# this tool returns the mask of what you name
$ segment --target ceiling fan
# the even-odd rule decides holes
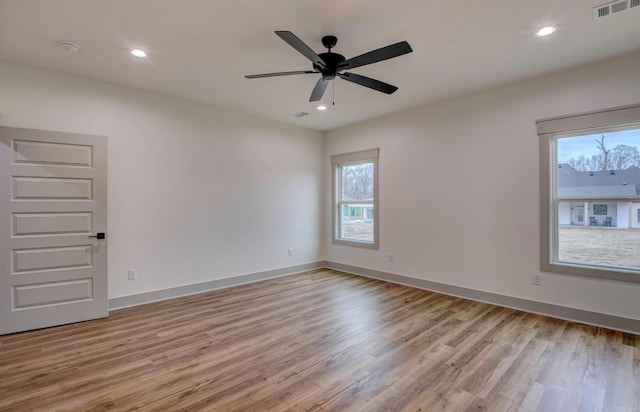
[[[343,79],[390,95],[398,89],[394,86],[368,77],[343,71],[394,58],[412,52],[410,45],[405,41],[400,42],[365,53],[347,60],[343,55],[330,51],[337,44],[337,36],[325,36],[321,39],[323,44],[329,51],[317,54],[291,31],[274,31],[277,35],[312,62],[313,70],[292,71],[249,75],[244,77],[248,79],[304,74],[319,73],[323,75],[315,85],[310,97],[311,102],[319,101],[323,96],[329,82],[337,76]]]

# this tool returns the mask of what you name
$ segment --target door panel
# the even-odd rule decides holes
[[[81,245],[83,246],[44,248],[37,248],[22,250],[18,250],[14,249],[12,259],[13,267],[12,274],[14,275],[22,272],[45,271],[65,269],[81,267],[88,268],[92,266],[93,249],[92,245]]]
[[[92,167],[92,147],[88,146],[65,144],[46,142],[22,141],[14,141],[12,150],[14,163],[19,164],[41,164]]]
[[[68,303],[90,300],[93,296],[93,284],[92,279],[77,279],[77,280],[30,285],[18,286],[13,287],[13,302],[12,309],[16,310],[28,308],[45,307],[53,304]]]
[[[92,200],[91,196],[92,192],[92,181],[89,179],[75,179],[19,177],[13,177],[13,191],[12,196],[13,200],[22,200],[33,199],[44,200],[67,199]]]
[[[0,263],[0,334],[52,326],[108,316],[107,287],[107,241],[88,237],[98,232],[107,232],[107,137],[0,127]]]
[[[75,234],[90,235],[93,226],[92,221],[92,213],[12,213],[12,225],[11,232],[13,237],[19,237],[39,235],[59,235],[66,234],[70,235]]]

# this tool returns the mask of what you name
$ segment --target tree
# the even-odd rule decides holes
[[[602,134],[600,139],[596,139],[596,146],[600,153],[587,157],[582,155],[577,158],[572,158],[567,161],[567,164],[576,170],[582,172],[601,170],[623,170],[633,166],[640,167],[640,152],[637,147],[626,145],[619,145],[610,150],[605,147],[605,136]]]
[[[577,158],[573,158],[569,159],[567,163],[577,171],[593,171],[599,168],[600,161],[597,155],[593,155],[588,158],[582,155]]]
[[[343,195],[355,200],[362,200],[373,199],[373,163],[365,163],[351,166],[346,166],[342,168],[343,173],[342,180],[342,185]]]
[[[636,166],[640,165],[640,152],[637,147],[625,145],[618,145],[611,150],[609,169],[621,170],[626,169],[632,166]]]
[[[599,140],[596,139],[597,147],[602,153],[601,157],[599,159],[599,169],[601,170],[605,170],[609,169],[609,157],[610,149],[608,150],[605,148],[604,143],[605,136],[601,134],[601,139]]]

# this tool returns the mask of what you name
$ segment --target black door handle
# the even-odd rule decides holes
[[[105,233],[101,232],[95,235],[91,236],[87,236],[90,238],[95,238],[99,240],[105,239]]]

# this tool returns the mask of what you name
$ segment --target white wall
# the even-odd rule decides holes
[[[544,273],[541,286],[531,285],[531,275],[539,270],[539,151],[535,120],[636,103],[640,103],[640,53],[609,61],[526,81],[336,130],[327,134],[325,145],[325,182],[329,181],[329,155],[380,147],[380,251],[331,244],[330,233],[326,233],[327,259],[331,261],[484,291],[614,315],[640,319],[639,285]],[[325,218],[330,222],[330,188],[326,185]],[[389,253],[395,254],[395,263],[388,262]]]
[[[598,312],[640,319],[639,285],[543,273],[543,286],[531,286],[531,273],[538,272],[539,226],[538,140],[534,120],[640,102],[640,53],[626,57],[519,83],[337,130],[326,134],[281,125],[182,100],[13,64],[0,63],[0,125],[105,135],[109,137],[109,292],[111,298],[323,260],[327,260],[480,290]],[[366,149],[380,147],[380,251],[334,246],[330,241],[329,155]],[[126,281],[126,270],[138,269],[138,281]],[[294,257],[287,257],[287,247],[294,247]],[[395,254],[395,263],[388,263],[388,253]]]
[[[614,205],[616,205],[616,215],[614,215],[612,220],[614,225],[618,227],[625,228],[629,228],[629,202],[618,202]]]
[[[18,65],[0,63],[0,125],[7,126],[107,135],[109,144],[109,210],[108,214],[109,280],[109,298],[118,297],[318,261],[322,231],[322,164],[323,142],[321,133],[277,124],[182,100]],[[127,269],[138,269],[138,281],[126,281]],[[288,247],[294,248],[294,256],[287,257]]]

